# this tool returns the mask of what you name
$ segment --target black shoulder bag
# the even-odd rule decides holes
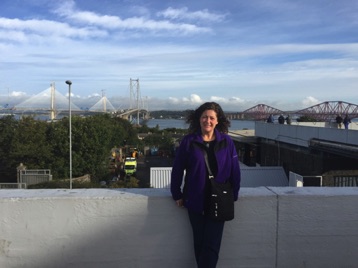
[[[211,191],[210,194],[209,203],[204,212],[209,218],[219,221],[229,221],[234,219],[234,200],[233,189],[231,184],[228,180],[224,183],[220,183],[216,182],[210,168],[207,153],[204,149],[204,156],[209,176],[210,186]]]

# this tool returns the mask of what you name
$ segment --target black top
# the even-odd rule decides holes
[[[206,152],[207,152],[208,160],[211,172],[214,177],[217,175],[217,162],[215,156],[214,149],[216,142],[215,140],[211,141],[207,141],[209,142],[204,141]],[[210,200],[211,188],[211,184],[209,180],[209,178],[208,176],[205,185],[205,190],[204,207],[204,211],[207,211],[209,204]]]
[[[214,141],[204,141],[205,147],[207,152],[209,165],[212,173],[214,176],[214,178],[217,174],[217,162],[215,156],[214,149],[216,142],[216,140],[212,140]]]

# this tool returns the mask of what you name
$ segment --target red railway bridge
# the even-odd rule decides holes
[[[226,113],[229,119],[253,120],[258,121],[262,121],[267,119],[270,114],[276,116],[282,114],[286,116],[289,115],[292,117],[297,117],[306,116],[315,120],[320,121],[330,121],[334,120],[339,115],[343,116],[347,115],[351,119],[358,118],[358,105],[342,101],[327,101],[304,109],[291,111],[285,111],[263,104],[259,104],[242,112],[232,113]]]

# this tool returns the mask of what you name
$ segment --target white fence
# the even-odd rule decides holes
[[[18,181],[18,183],[25,183],[28,187],[28,185],[37,184],[39,183],[51,181],[52,179],[51,171],[49,169],[45,169],[33,170],[24,169],[22,170],[18,170],[19,174]]]
[[[165,189],[169,189],[170,187],[171,179],[171,175],[172,167],[153,167],[155,168],[150,168],[150,187],[152,188]],[[184,182],[184,178],[183,180],[182,186],[183,188]],[[185,178],[185,170],[184,172],[184,176]]]
[[[170,188],[170,183],[172,167],[156,167],[154,168],[150,168],[150,187],[155,188]]]

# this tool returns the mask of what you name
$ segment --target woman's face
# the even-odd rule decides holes
[[[215,111],[213,110],[205,110],[202,114],[200,118],[200,122],[201,130],[203,134],[212,133],[218,123],[217,115]]]

